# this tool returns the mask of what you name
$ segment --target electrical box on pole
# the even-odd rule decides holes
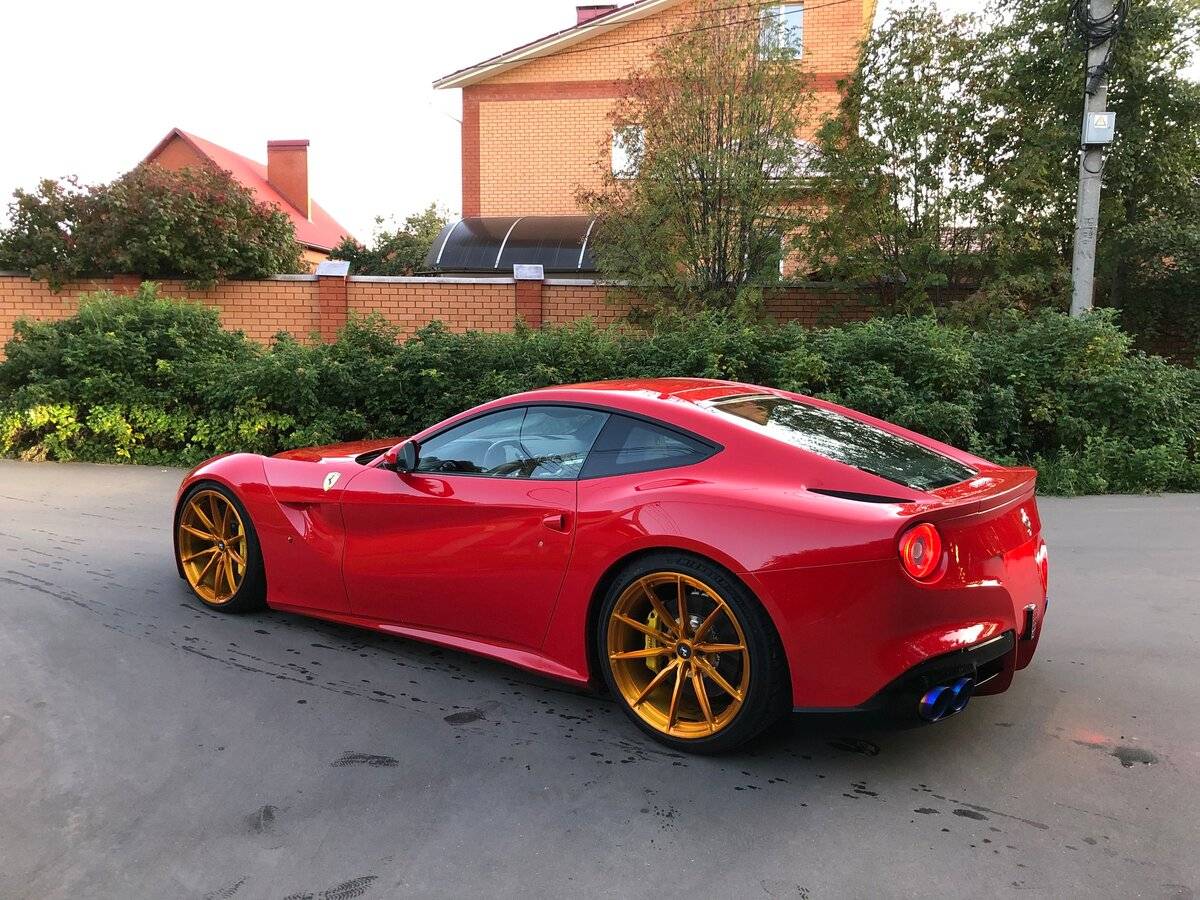
[[[1099,225],[1100,199],[1105,148],[1115,137],[1115,114],[1107,109],[1107,85],[1113,53],[1113,42],[1127,18],[1129,0],[1072,0],[1072,20],[1083,40],[1087,56],[1084,84],[1084,111],[1079,158],[1079,184],[1077,198],[1077,214],[1072,264],[1071,315],[1079,315],[1093,307],[1095,256]]]
[[[1112,142],[1115,132],[1115,113],[1107,112],[1089,112],[1085,116],[1082,138],[1082,145],[1086,148],[1091,146],[1108,144]]]

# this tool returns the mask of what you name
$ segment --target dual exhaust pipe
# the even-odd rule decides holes
[[[975,678],[963,676],[953,681],[933,687],[923,694],[918,703],[918,715],[925,721],[936,722],[962,711],[967,705],[973,694],[975,686]]]

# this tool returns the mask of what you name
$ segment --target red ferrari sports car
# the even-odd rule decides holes
[[[932,722],[962,710],[972,695],[1002,692],[1034,655],[1046,606],[1047,556],[1034,495],[1035,471],[1000,466],[896,426],[820,400],[759,386],[704,379],[648,379],[546,388],[508,397],[465,411],[406,440],[361,442],[262,456],[238,453],[208,461],[186,475],[178,495],[174,534],[178,570],[204,605],[234,613],[266,606],[459,648],[581,685],[604,683],[638,726],[667,745],[695,752],[720,752],[750,739],[786,711],[880,710]]]

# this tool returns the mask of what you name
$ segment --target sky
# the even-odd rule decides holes
[[[370,238],[376,216],[401,218],[434,202],[457,214],[459,206],[460,91],[433,91],[433,79],[574,23],[574,0],[344,0],[318,3],[305,0],[207,0],[201,4],[163,2],[46,0],[5,4],[0,20],[0,79],[9,97],[0,127],[0,220],[14,188],[33,189],[41,178],[77,175],[85,184],[108,181],[134,166],[175,126],[263,162],[268,139],[309,138],[310,194],[361,241]],[[940,0],[940,6],[958,12],[976,7],[981,0]],[[902,0],[882,0],[880,14]]]

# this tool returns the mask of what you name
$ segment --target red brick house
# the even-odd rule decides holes
[[[597,158],[602,150],[614,151],[609,114],[615,101],[625,93],[628,77],[647,62],[662,37],[698,24],[695,0],[636,0],[621,6],[613,4],[577,6],[575,25],[460,70],[433,82],[435,89],[462,89],[462,213],[464,217],[549,216],[581,213],[576,198],[576,188],[594,189],[601,184]],[[820,0],[810,3],[766,1],[744,5],[781,18],[803,39],[800,62],[812,75],[817,113],[833,110],[840,98],[837,82],[852,72],[874,15],[877,0]]]
[[[310,197],[308,185],[308,140],[273,140],[267,142],[267,161],[265,165],[174,127],[144,159],[172,170],[201,166],[212,166],[230,173],[235,180],[253,192],[260,202],[276,205],[292,219],[296,239],[302,245],[305,262],[312,268],[325,259],[342,238],[351,233]]]

